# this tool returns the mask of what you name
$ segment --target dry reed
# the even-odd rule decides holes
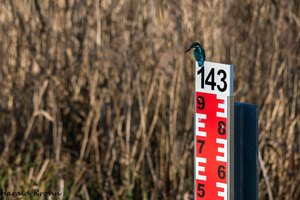
[[[235,64],[235,101],[255,103],[259,105],[259,195],[260,199],[300,199],[300,119],[299,110],[300,84],[299,80],[300,62],[300,1],[285,1],[281,0],[265,1],[234,0],[220,1],[171,0],[167,1],[125,0],[64,0],[52,1],[24,0],[3,0],[0,4],[0,183],[1,191],[18,191],[32,189],[58,191],[63,193],[62,199],[188,199],[193,193],[193,95],[194,84],[193,58],[183,54],[183,50],[194,40],[201,41],[206,51],[208,60]]]

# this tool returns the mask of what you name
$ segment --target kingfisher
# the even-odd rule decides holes
[[[202,47],[200,43],[198,42],[193,42],[190,46],[185,52],[185,53],[191,50],[192,48],[194,51],[194,56],[197,62],[199,67],[203,67],[204,66],[204,62],[206,58],[204,49]]]

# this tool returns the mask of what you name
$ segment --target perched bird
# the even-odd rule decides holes
[[[186,50],[185,53],[191,50],[192,48],[194,51],[194,56],[197,62],[199,67],[200,67],[204,66],[204,62],[206,58],[204,49],[202,48],[201,44],[197,42],[193,42],[190,46],[189,49]]]

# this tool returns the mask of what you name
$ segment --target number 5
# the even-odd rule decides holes
[[[198,197],[204,197],[205,196],[205,192],[204,187],[206,185],[199,183],[198,184],[197,193]]]

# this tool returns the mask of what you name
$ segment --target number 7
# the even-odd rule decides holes
[[[201,155],[203,147],[205,143],[205,141],[201,140],[197,140],[197,144],[198,142],[200,144],[199,148],[199,152]]]

